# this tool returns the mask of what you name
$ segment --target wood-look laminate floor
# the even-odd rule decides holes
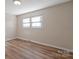
[[[7,42],[6,43],[6,56],[5,54],[6,59],[73,59],[72,56],[73,55],[63,55],[56,52],[55,53],[56,49],[53,49],[53,48],[41,45],[28,41],[26,41],[18,39],[13,39],[15,40],[11,40]]]

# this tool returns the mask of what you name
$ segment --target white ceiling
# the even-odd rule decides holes
[[[71,0],[19,0],[23,3],[19,6],[17,6],[13,4],[13,0],[5,0],[5,4],[6,8],[5,6],[6,13],[12,14],[13,15],[17,15],[29,12],[37,10],[51,6],[62,3],[70,1]]]

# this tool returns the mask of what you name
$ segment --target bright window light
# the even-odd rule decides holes
[[[27,19],[23,19],[23,27],[26,28],[30,28],[30,18],[25,18]]]
[[[30,18],[25,18],[27,19],[23,19],[23,23],[25,23],[30,22]]]
[[[23,24],[23,27],[29,28],[30,27],[30,23],[25,23],[27,24]]]
[[[41,16],[37,17],[33,17],[32,19],[32,22],[40,22],[41,20]]]
[[[42,20],[41,16],[39,16],[35,17],[27,18],[23,19],[23,27],[26,28],[41,28],[42,26]]]
[[[41,28],[42,24],[42,23],[41,19],[42,21],[41,16],[36,16],[38,17],[32,17],[31,21],[32,23],[32,28]]]
[[[32,27],[35,28],[40,28],[41,27],[41,23],[32,23]]]

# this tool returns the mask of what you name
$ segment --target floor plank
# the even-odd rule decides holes
[[[6,43],[6,54],[5,55],[6,59],[73,59],[72,55],[68,54],[63,54],[57,53],[57,49],[55,48],[50,47],[38,44],[28,41],[26,41],[19,39],[13,39],[15,40],[11,40],[7,42]]]

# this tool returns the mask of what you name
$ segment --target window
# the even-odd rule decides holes
[[[27,28],[31,28],[29,27],[34,28],[41,28],[42,24],[42,21],[41,16],[37,16],[39,17],[35,17],[23,19],[23,27]]]
[[[23,27],[29,28],[30,26],[30,18],[25,18],[27,19],[23,19]]]
[[[42,21],[41,16],[37,16],[39,17],[32,17],[31,21],[32,23],[32,28],[41,28],[42,24],[41,21],[41,19]]]

